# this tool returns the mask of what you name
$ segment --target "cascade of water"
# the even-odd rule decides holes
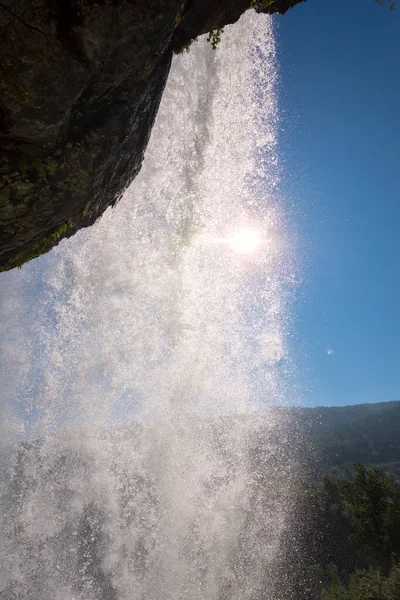
[[[275,68],[273,35],[269,18],[248,14],[233,28],[227,29],[216,53],[203,39],[174,62],[142,170],[115,210],[109,210],[91,230],[83,231],[41,259],[3,276],[2,319],[3,393],[9,408],[2,439],[3,453],[0,598],[28,600],[161,600],[277,597],[274,576],[293,467],[284,459],[278,440],[285,427],[282,414],[271,411],[261,418],[257,412],[261,400],[273,405],[285,400],[289,367],[285,336],[293,271],[277,189]],[[19,428],[29,443],[16,445]]]

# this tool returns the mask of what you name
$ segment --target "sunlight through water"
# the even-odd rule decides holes
[[[249,229],[240,229],[227,238],[221,238],[220,241],[229,245],[235,250],[239,252],[248,253],[252,253],[259,247],[262,242],[260,235],[256,231]]]
[[[215,600],[278,599],[283,577],[281,541],[287,529],[297,467],[284,445],[287,422],[284,412],[272,408],[294,400],[289,340],[292,295],[298,278],[280,193],[277,136],[276,66],[272,20],[250,12],[235,26],[226,28],[217,52],[203,39],[193,43],[189,53],[175,58],[142,169],[115,209],[109,209],[96,225],[61,243],[55,250],[15,271],[1,275],[1,323],[2,391],[6,416],[1,433],[0,599],[14,600]],[[225,243],[207,243],[203,240],[221,240]]]

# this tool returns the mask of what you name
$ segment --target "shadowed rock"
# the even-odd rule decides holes
[[[50,0],[0,0],[0,140],[0,270],[9,270],[49,250],[61,240],[94,223],[109,205],[113,206],[139,171],[169,71],[173,51],[178,51],[197,36],[236,21],[249,6],[249,0],[188,0]],[[282,13],[301,0],[265,0],[253,4],[257,12]]]

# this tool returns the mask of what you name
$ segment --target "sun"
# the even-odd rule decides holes
[[[243,253],[251,253],[255,251],[261,244],[261,238],[257,232],[247,228],[243,228],[234,233],[231,237],[226,240],[231,247],[238,252]]]

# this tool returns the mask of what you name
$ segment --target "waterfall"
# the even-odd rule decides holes
[[[114,210],[110,208],[98,223],[19,270],[1,275],[1,319],[2,393],[6,416],[1,433],[0,600],[193,600],[278,598],[280,543],[287,522],[295,468],[281,447],[286,425],[283,412],[261,408],[286,403],[291,392],[292,367],[287,345],[291,299],[296,272],[279,189],[280,170],[277,149],[276,65],[272,22],[268,16],[246,14],[236,26],[226,28],[216,52],[204,39],[194,42],[189,53],[174,58],[172,69],[141,172]],[[239,242],[244,233],[257,247],[246,253]]]

